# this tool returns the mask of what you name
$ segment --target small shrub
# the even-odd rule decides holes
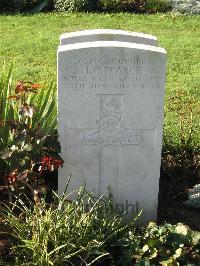
[[[130,12],[143,13],[145,10],[146,0],[99,0],[99,7],[104,11],[111,11],[126,12]]]
[[[54,5],[56,10],[57,10],[61,12],[67,11],[68,12],[84,11],[88,11],[91,10],[95,7],[95,1],[89,0],[55,0]]]
[[[79,11],[87,11],[96,10],[108,12],[125,12],[144,13],[148,13],[163,12],[168,11],[171,7],[170,2],[167,0],[94,0],[96,1],[88,0],[55,0],[55,8],[59,11],[66,11],[70,12]]]
[[[185,203],[187,206],[195,208],[200,208],[200,184],[198,184],[194,186],[193,189],[189,190],[188,196],[189,198]]]
[[[120,0],[99,0],[98,2],[98,6],[100,10],[101,12],[101,10],[104,11],[116,11],[120,8],[119,7]]]
[[[151,13],[162,12],[166,12],[171,10],[172,8],[171,1],[167,0],[148,0],[146,3],[145,9],[146,13]]]
[[[170,1],[166,0],[99,0],[99,6],[102,10],[107,11],[117,11],[124,12],[143,13],[150,13],[161,12],[165,12],[171,9]]]
[[[200,14],[200,1],[198,0],[172,0],[173,11],[176,12],[188,14]]]
[[[133,236],[134,239],[140,239],[140,243],[138,244],[133,256],[135,260],[136,265],[199,265],[200,257],[200,232],[193,231],[188,227],[183,224],[179,223],[176,225],[166,224],[159,226],[154,223],[150,222],[148,226],[144,228],[138,237]]]

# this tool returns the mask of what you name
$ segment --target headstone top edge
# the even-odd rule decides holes
[[[58,46],[58,53],[61,52],[72,50],[84,49],[89,48],[100,48],[104,47],[128,48],[134,48],[140,50],[144,50],[148,51],[157,52],[165,54],[167,54],[166,50],[164,48],[143,44],[132,43],[116,41],[96,41],[94,42],[85,42],[73,44],[63,45]]]
[[[62,38],[81,36],[87,35],[104,34],[116,34],[127,35],[135,37],[141,37],[146,38],[157,41],[157,37],[153,35],[143,33],[139,32],[135,32],[122,30],[112,29],[93,29],[91,30],[83,30],[79,31],[71,32],[64,33],[60,35],[60,40],[64,39]]]

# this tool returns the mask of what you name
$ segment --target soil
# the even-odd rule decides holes
[[[158,214],[158,218],[157,223],[161,224],[165,222],[173,224],[180,222],[188,225],[191,229],[195,230],[200,231],[200,209],[189,207],[185,205],[185,202],[188,198],[188,190],[193,188],[193,186],[200,183],[200,170],[198,165],[199,163],[199,155],[196,154],[190,161],[180,163],[180,159],[167,154],[165,154],[162,159],[161,172],[159,193]]]

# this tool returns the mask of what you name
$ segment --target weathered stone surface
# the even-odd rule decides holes
[[[164,49],[158,47],[134,43],[101,41],[60,46],[58,50],[58,119],[59,125],[58,129],[62,150],[62,156],[65,161],[65,165],[59,172],[59,194],[64,191],[68,175],[72,173],[72,181],[69,189],[72,190],[85,182],[89,191],[93,191],[97,195],[101,195],[110,186],[115,198],[115,202],[122,211],[128,209],[129,215],[137,213],[140,209],[144,209],[141,219],[143,222],[156,219],[159,184],[162,138],[164,95],[166,59],[166,53]]]
[[[157,46],[157,38],[154,36],[142,33],[133,32],[121,30],[101,29],[97,29],[93,30],[86,30],[68,33],[65,33],[60,36],[60,44],[63,45],[86,42],[97,41],[118,41],[134,43],[139,43],[148,45]]]

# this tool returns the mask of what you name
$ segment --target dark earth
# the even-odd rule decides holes
[[[195,230],[200,231],[200,209],[189,207],[186,206],[184,202],[188,199],[188,190],[193,188],[193,186],[200,183],[200,170],[199,166],[200,160],[200,155],[197,153],[186,159],[181,156],[175,156],[171,155],[167,154],[163,154],[161,168],[161,172],[159,193],[158,216],[158,223],[161,224],[165,222],[173,224],[180,222],[188,225],[191,229]]]

